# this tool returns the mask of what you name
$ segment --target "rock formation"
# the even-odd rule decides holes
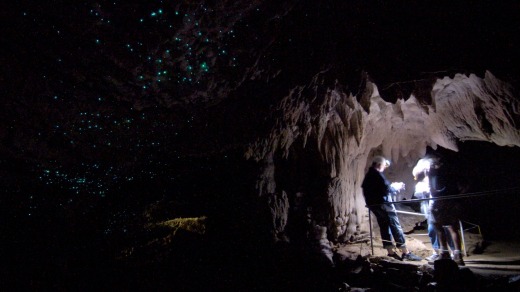
[[[286,239],[291,224],[300,224],[293,215],[297,193],[304,197],[305,207],[311,222],[328,228],[328,237],[333,240],[345,241],[353,239],[367,230],[367,211],[360,186],[370,160],[375,155],[384,155],[393,161],[397,172],[388,175],[404,180],[416,161],[426,153],[427,147],[434,149],[440,147],[458,152],[457,141],[488,141],[501,146],[520,146],[520,104],[510,85],[498,79],[489,71],[483,76],[457,74],[452,77],[437,78],[430,85],[431,91],[425,96],[413,93],[406,99],[399,99],[394,103],[383,101],[376,86],[366,74],[363,82],[364,86],[359,93],[346,92],[338,81],[332,88],[322,84],[327,72],[318,73],[308,85],[294,88],[280,103],[277,123],[268,136],[252,145],[246,156],[262,162],[264,170],[259,177],[257,188],[260,197],[266,197],[273,219],[272,229],[275,240]]]

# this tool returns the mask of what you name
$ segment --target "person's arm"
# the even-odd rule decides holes
[[[404,189],[405,188],[405,184],[402,182],[394,182],[390,184],[389,189],[392,192],[399,192],[399,191]]]
[[[426,195],[426,193],[422,191],[417,191],[415,192],[414,193],[414,198],[417,199],[423,199],[427,198]]]

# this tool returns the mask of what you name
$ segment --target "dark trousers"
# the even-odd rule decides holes
[[[403,231],[393,205],[382,205],[369,208],[375,216],[377,220],[380,230],[383,246],[385,248],[390,248],[394,247],[392,240],[392,236],[395,241],[395,246],[399,248],[400,247],[405,247],[405,239]]]
[[[428,235],[431,241],[433,250],[434,249],[437,250],[440,248],[439,242],[437,238],[437,232],[434,226],[434,225],[429,223],[428,226]],[[452,239],[451,236],[448,236],[447,238],[447,242],[452,251],[456,249],[455,247]]]

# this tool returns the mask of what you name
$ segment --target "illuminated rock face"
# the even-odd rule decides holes
[[[355,96],[344,91],[338,82],[334,88],[323,88],[322,81],[327,72],[317,74],[308,86],[294,88],[280,103],[281,116],[269,136],[252,145],[247,156],[263,162],[263,171],[259,177],[257,189],[260,196],[265,198],[273,219],[272,231],[275,240],[285,240],[291,236],[292,224],[314,224],[327,227],[329,239],[343,241],[355,238],[368,230],[367,211],[360,186],[370,160],[375,155],[384,155],[395,163],[386,173],[388,177],[403,181],[412,180],[411,170],[415,162],[425,154],[428,146],[436,150],[438,146],[458,152],[457,141],[488,141],[501,146],[520,146],[520,104],[510,85],[499,80],[489,71],[481,78],[472,74],[468,76],[460,74],[433,80],[430,93],[418,98],[413,93],[405,100],[399,99],[394,103],[386,102],[380,97],[377,86],[366,77],[364,89]]]

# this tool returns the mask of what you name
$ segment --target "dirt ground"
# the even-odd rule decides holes
[[[520,275],[520,242],[508,241],[486,241],[478,225],[463,221],[463,227],[465,254],[464,259],[466,266],[475,273],[483,275]],[[409,250],[420,257],[425,258],[431,255],[432,251],[431,243],[426,230],[417,228],[416,225],[425,220],[420,216],[403,213],[399,213],[399,218],[406,237],[406,243]],[[378,225],[372,216],[372,233],[373,237],[371,243],[370,239],[351,244],[338,246],[337,252],[346,256],[352,257],[357,255],[381,257],[386,256],[387,250],[383,249]],[[418,262],[407,262],[416,265],[423,265],[428,264],[426,260]],[[398,210],[406,212],[416,212],[405,207]]]

